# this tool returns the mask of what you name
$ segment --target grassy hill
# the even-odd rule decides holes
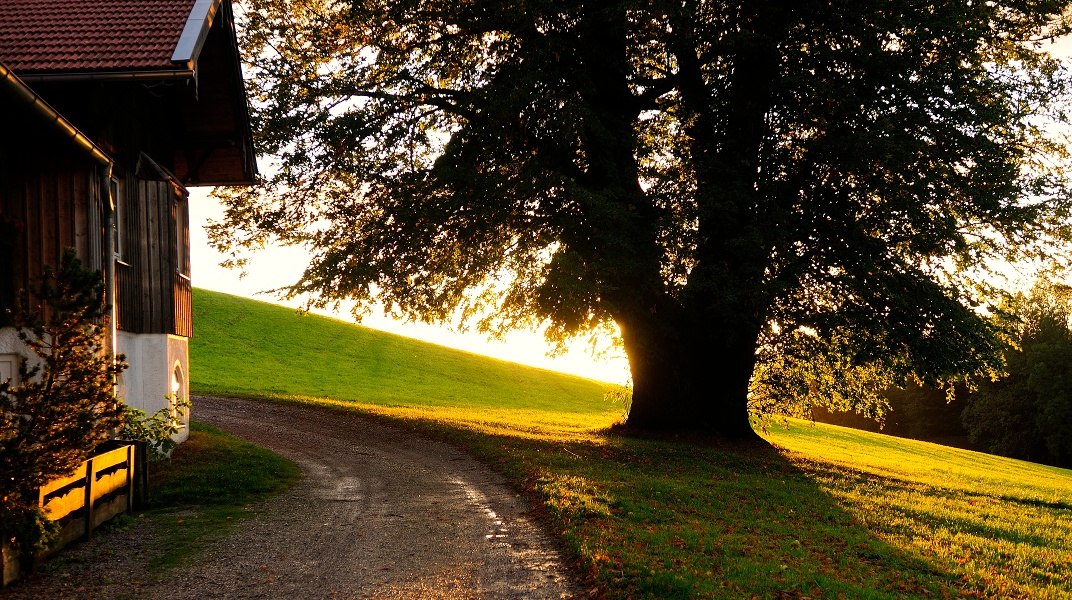
[[[431,344],[316,315],[298,315],[293,309],[205,290],[194,291],[195,333],[191,346],[191,385],[198,393],[243,395],[277,398],[323,398],[460,415],[466,418],[482,414],[493,422],[498,413],[525,413],[531,423],[601,428],[621,415],[620,409],[602,398],[608,384],[588,379],[521,365]]]
[[[602,399],[602,384],[428,345],[319,317],[298,316],[286,309],[200,290],[195,292],[196,335],[191,345],[193,391],[255,395],[373,413],[447,438],[466,447],[501,470],[538,503],[565,547],[602,596],[613,598],[737,598],[1072,597],[1072,471],[843,428],[796,421],[772,424],[765,436],[772,446],[758,449],[623,438],[607,428],[620,416],[617,408]]]

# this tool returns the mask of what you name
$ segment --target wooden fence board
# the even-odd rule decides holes
[[[83,464],[75,474],[55,480],[40,489],[40,503],[50,520],[58,521],[83,508],[85,501],[86,474],[87,464]]]
[[[126,447],[124,446],[98,455],[93,457],[95,471],[98,472],[104,471],[116,466],[125,464],[128,458]]]
[[[75,475],[53,481],[40,490],[40,501],[49,518],[60,523],[61,529],[59,543],[46,554],[54,552],[73,540],[89,537],[95,528],[117,515],[133,509],[134,495],[134,484],[135,446],[126,445],[88,459]]]
[[[54,497],[48,500],[44,507],[46,514],[50,520],[57,521],[66,517],[72,513],[82,509],[85,502],[85,488],[84,484],[77,487],[58,497]]]
[[[42,553],[40,557],[51,555],[72,541],[89,538],[94,529],[119,514],[133,510],[137,477],[143,475],[136,472],[137,461],[140,457],[135,445],[127,444],[88,459],[74,474],[51,481],[39,490],[39,502],[50,520],[56,521],[60,525],[59,539],[50,549]],[[0,549],[0,587],[5,586],[18,578],[18,561],[12,548],[4,543]]]
[[[0,587],[5,586],[17,580],[19,573],[19,562],[16,554],[6,541],[0,541]]]

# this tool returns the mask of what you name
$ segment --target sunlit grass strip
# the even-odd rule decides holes
[[[192,421],[190,439],[177,448],[168,462],[151,464],[150,496],[151,518],[160,539],[155,547],[159,552],[150,559],[150,570],[157,574],[183,564],[203,551],[210,544],[226,535],[234,524],[251,516],[250,504],[276,494],[296,482],[300,474],[298,467],[291,461],[207,425]]]
[[[979,494],[1014,498],[1072,508],[1072,486],[1069,481],[1069,470],[955,448],[841,427],[790,420],[788,428],[775,424],[764,434],[770,441],[798,453],[801,459],[820,456],[824,462],[894,478],[902,477],[924,485],[971,490]]]
[[[1072,539],[1072,471],[972,452],[825,425],[814,426],[797,422],[788,431],[773,429],[769,437],[790,450],[789,457],[809,472],[822,487],[885,541],[933,561],[944,572],[957,576],[965,589],[990,597],[1064,598],[1072,594],[1072,550],[1066,540]],[[823,462],[813,458],[822,452]]]
[[[268,393],[264,394],[242,393],[225,394],[234,397],[283,402],[292,402],[323,407],[358,411],[365,414],[408,422],[420,422],[434,429],[453,428],[495,436],[516,438],[526,440],[585,442],[596,444],[605,443],[605,430],[618,421],[613,418],[571,413],[557,413],[545,410],[529,410],[509,408],[486,408],[476,412],[468,408],[389,405],[293,394]]]

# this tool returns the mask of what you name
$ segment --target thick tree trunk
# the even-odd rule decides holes
[[[692,323],[648,318],[643,321],[620,324],[633,378],[633,400],[627,426],[633,430],[694,433],[738,440],[753,440],[758,438],[751,425],[748,409],[748,387],[755,364],[755,346],[758,329],[740,323],[714,328],[711,323]]]
[[[748,33],[737,37],[731,50],[733,63],[725,105],[713,107],[708,81],[686,22],[676,29],[684,33],[670,42],[679,64],[679,88],[682,108],[691,118],[686,131],[691,147],[691,163],[697,179],[698,236],[694,262],[687,285],[669,302],[666,291],[651,285],[636,287],[649,293],[648,300],[633,305],[645,308],[618,320],[633,374],[633,401],[628,423],[629,428],[696,432],[736,439],[757,440],[748,415],[748,389],[756,361],[756,346],[771,298],[766,271],[772,247],[769,225],[775,219],[758,215],[772,209],[760,191],[760,158],[771,100],[771,90],[778,73],[777,41],[783,25],[770,19],[782,10],[778,7],[768,11],[759,3],[741,13]]]
[[[735,98],[734,136],[744,137],[731,148],[719,146],[719,117],[712,112],[698,58],[692,53],[694,79],[682,95],[696,100],[696,123],[688,130],[694,141],[697,178],[706,190],[696,199],[700,219],[695,262],[687,289],[676,295],[662,276],[666,251],[660,241],[660,222],[667,215],[642,187],[635,125],[641,108],[632,91],[627,12],[617,9],[594,9],[586,13],[580,32],[578,71],[585,75],[576,83],[587,108],[581,138],[587,168],[577,182],[589,192],[578,197],[584,227],[569,228],[563,242],[581,257],[589,278],[601,283],[600,300],[620,325],[633,376],[633,403],[627,425],[632,429],[712,434],[735,439],[757,439],[749,421],[747,401],[764,301],[760,291],[769,250],[751,226],[751,207],[756,206],[754,184],[765,104],[753,100],[762,93],[747,80]],[[719,160],[723,155],[732,155],[731,166]]]

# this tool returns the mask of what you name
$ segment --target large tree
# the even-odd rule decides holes
[[[984,299],[976,280],[990,260],[1035,254],[1058,236],[1068,205],[1061,147],[1045,136],[1061,120],[1068,76],[1037,42],[1063,31],[1064,0],[921,2],[914,0],[807,0],[718,2],[701,0],[247,0],[242,41],[254,91],[255,127],[260,149],[273,156],[262,186],[222,193],[228,213],[214,232],[221,247],[254,247],[270,239],[309,247],[313,259],[292,293],[311,293],[322,302],[380,300],[399,314],[430,320],[473,315],[490,330],[543,323],[556,338],[614,322],[628,355],[634,384],[630,426],[751,436],[747,397],[758,356],[777,356],[802,345],[837,352],[839,365],[880,365],[885,372],[931,380],[992,367],[1000,354],[994,331],[974,308]]]

